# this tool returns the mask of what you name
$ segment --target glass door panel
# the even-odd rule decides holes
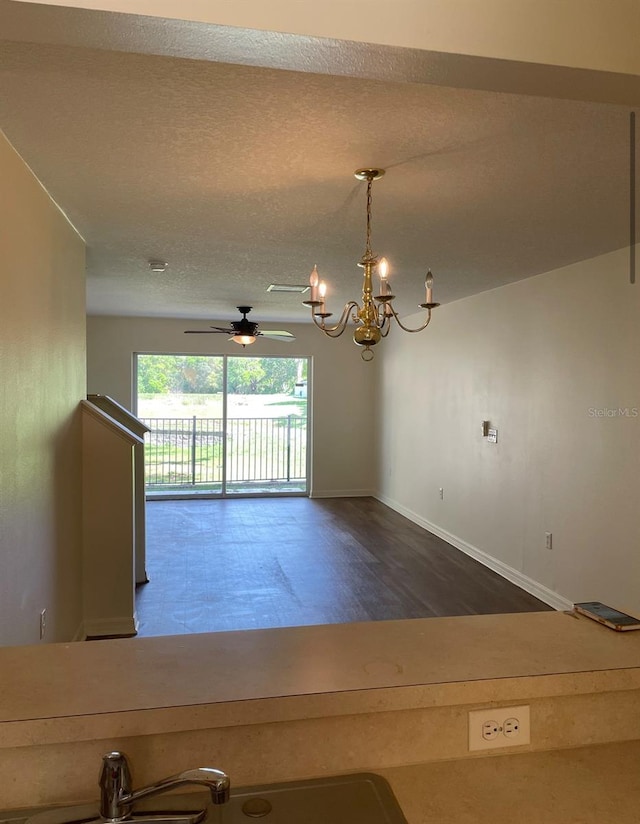
[[[307,493],[307,359],[274,357],[265,358],[249,357],[228,357],[226,389],[227,408],[226,471],[226,492],[236,494]]]
[[[151,430],[145,437],[145,472],[147,496],[193,495],[217,495],[223,492],[224,423],[223,412],[224,360],[222,356],[199,356],[138,354],[136,358],[137,414]]]

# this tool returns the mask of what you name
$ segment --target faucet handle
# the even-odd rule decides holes
[[[102,756],[102,766],[99,781],[101,791],[100,806],[100,814],[104,819],[115,821],[126,817],[130,811],[131,805],[123,804],[122,800],[124,796],[130,796],[132,789],[132,782],[130,769],[126,755],[119,751],[112,751]]]

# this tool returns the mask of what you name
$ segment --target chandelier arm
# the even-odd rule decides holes
[[[317,317],[313,312],[313,307],[312,310],[312,318],[315,325],[323,332],[330,337],[336,338],[342,335],[346,328],[349,318],[349,314],[352,309],[358,310],[359,308],[357,301],[351,301],[345,305],[338,321],[334,326],[328,327],[325,325],[323,317],[318,321]]]
[[[402,323],[399,317],[392,304],[388,302],[387,306],[388,305],[392,313],[394,318],[402,330],[411,333],[415,333],[419,332],[423,330],[428,326],[431,319],[432,310],[427,308],[427,318],[423,325],[417,328],[413,329],[406,326]]]

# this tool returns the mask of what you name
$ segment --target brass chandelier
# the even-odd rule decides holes
[[[303,301],[303,305],[310,307],[313,323],[327,336],[336,338],[343,334],[350,320],[357,324],[352,337],[356,344],[364,348],[361,354],[363,360],[371,361],[375,355],[371,349],[389,334],[392,320],[396,321],[400,328],[407,332],[414,333],[424,330],[430,322],[432,310],[441,304],[432,301],[433,275],[429,269],[425,278],[426,302],[417,305],[428,312],[425,322],[416,329],[409,328],[402,323],[393,305],[394,298],[388,278],[388,262],[384,257],[379,258],[371,250],[371,225],[372,183],[385,174],[385,169],[365,168],[354,172],[356,179],[367,181],[366,243],[364,252],[358,264],[364,269],[361,306],[355,301],[349,301],[344,307],[337,323],[328,327],[324,321],[333,315],[325,310],[326,282],[320,282],[317,267],[313,268],[310,277],[310,300]],[[373,296],[373,278],[375,272],[379,278],[379,295]]]

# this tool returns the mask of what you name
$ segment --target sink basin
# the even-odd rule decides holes
[[[195,813],[207,810],[203,824],[294,824],[408,824],[386,780],[374,773],[361,773],[299,781],[231,789],[231,800],[225,805],[212,806],[207,792],[164,795],[138,804],[134,812],[136,818],[145,818],[149,824],[167,824],[174,821],[176,816],[183,816],[184,823]],[[56,808],[24,815],[20,824],[92,824],[99,821],[96,804]]]
[[[212,820],[220,824],[249,824],[252,820],[258,824],[261,820],[265,824],[347,824],[406,824],[406,820],[388,784],[381,776],[365,773],[239,789],[232,792],[230,802],[214,811]]]

